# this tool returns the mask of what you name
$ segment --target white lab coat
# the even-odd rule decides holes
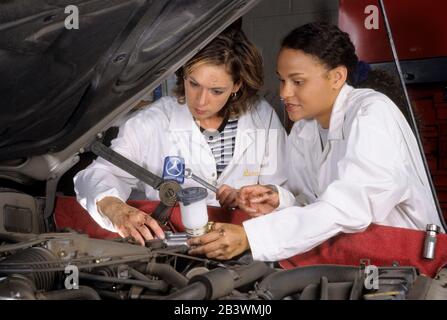
[[[112,149],[157,175],[162,176],[164,159],[168,156],[180,156],[184,158],[186,167],[192,169],[193,173],[214,185],[226,184],[235,188],[258,183],[272,183],[285,185],[287,173],[284,166],[278,164],[278,158],[285,153],[286,133],[274,110],[265,100],[261,99],[255,108],[239,117],[234,154],[233,159],[217,179],[216,163],[208,144],[188,109],[187,105],[180,105],[174,97],[164,97],[143,110],[139,111],[121,126],[118,137],[112,141]],[[132,189],[143,188],[148,200],[159,200],[158,193],[152,187],[145,185],[129,174],[98,157],[89,167],[74,176],[75,188],[78,201],[101,227],[111,231],[115,230],[109,219],[97,210],[96,202],[107,196],[113,196],[125,201],[129,198]],[[207,205],[219,205],[213,192],[208,191]],[[182,187],[200,186],[196,181],[186,179]]]
[[[333,108],[326,147],[322,151],[317,120],[302,120],[295,123],[287,141],[287,147],[290,166],[287,187],[296,197],[283,188],[279,188],[280,200],[280,210],[243,223],[250,243],[254,259],[272,261],[284,259],[309,250],[338,233],[350,233],[359,232],[367,228],[370,223],[414,229],[424,230],[427,223],[434,223],[441,226],[416,139],[404,117],[395,104],[385,95],[370,89],[355,89],[346,84],[339,93]]]

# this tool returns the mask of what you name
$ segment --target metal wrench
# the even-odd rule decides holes
[[[192,173],[192,170],[188,168],[186,168],[185,171],[185,177],[188,179],[192,179],[208,189],[214,192],[215,193],[217,193],[218,189],[218,188]]]

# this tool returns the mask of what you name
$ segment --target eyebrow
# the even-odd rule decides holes
[[[212,87],[214,88],[209,88],[207,89],[218,90],[222,90],[224,91],[228,88],[224,87]],[[198,84],[202,86],[200,83],[191,76],[188,77]]]
[[[303,75],[305,73],[299,72],[295,72],[297,73],[290,74],[287,76],[291,77],[299,75]]]
[[[287,77],[292,77],[300,75],[304,75],[304,73],[300,72],[295,72],[297,73],[288,74]],[[281,76],[277,70],[276,73],[278,76]]]

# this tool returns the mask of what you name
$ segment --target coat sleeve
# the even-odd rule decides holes
[[[291,192],[289,190],[278,185],[276,185],[276,187],[278,191],[279,201],[279,207],[274,210],[277,211],[293,206],[298,205],[296,206],[302,205],[300,201],[297,201],[297,197]]]
[[[106,197],[116,197],[126,202],[132,190],[138,184],[138,179],[103,159],[98,157],[91,165],[77,174],[74,178],[74,185],[77,198],[82,207],[86,209],[95,221],[103,228],[113,232],[116,231],[109,219],[97,210],[97,202]],[[120,126],[117,138],[112,141],[111,148],[118,153],[141,166],[143,161],[142,149],[145,144],[146,146],[148,139],[144,137],[151,137],[151,131],[154,128],[152,122],[151,117],[146,117],[140,118],[141,113],[139,112]]]
[[[304,207],[291,207],[244,222],[244,227],[247,234],[254,259],[259,260],[273,261],[287,258],[308,251],[328,239],[341,232],[348,233],[360,232],[367,228],[370,223],[383,221],[395,206],[409,197],[409,190],[407,186],[407,178],[403,169],[404,165],[400,154],[402,139],[393,118],[386,111],[389,106],[385,103],[379,101],[368,107],[361,108],[353,121],[348,140],[347,150],[343,159],[338,162],[339,178],[331,183],[319,198],[313,203]]]

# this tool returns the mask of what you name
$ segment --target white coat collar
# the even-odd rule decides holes
[[[231,173],[231,169],[236,164],[240,162],[246,150],[255,142],[256,136],[256,129],[261,121],[255,107],[254,109],[245,113],[239,117],[236,138],[236,146],[233,157],[229,164],[222,173],[219,178],[221,180]],[[213,157],[210,149],[198,126],[196,124],[186,104],[178,104],[172,111],[170,119],[169,130],[172,134],[189,132],[194,136],[192,140],[192,144],[199,144],[201,148],[205,148],[211,160],[212,156]],[[186,147],[188,139],[182,142],[179,147],[185,152],[189,151]],[[185,139],[190,136],[188,135],[185,137],[183,134],[179,135]]]
[[[256,123],[260,123],[260,119],[253,119],[257,116],[259,118],[257,113],[254,109],[252,112],[248,111],[239,117],[238,121],[237,138],[243,144],[240,144],[241,148],[235,151],[235,156],[241,156],[244,151],[254,142],[255,129],[252,127],[258,127],[253,124]],[[194,120],[192,115],[189,110],[186,104],[181,105],[179,104],[172,112],[169,127],[171,131],[185,131],[197,130],[199,133],[199,129]]]
[[[347,105],[346,100],[349,94],[353,89],[353,87],[347,84],[344,84],[338,95],[336,99],[332,110],[329,129],[328,136],[328,140],[337,140],[344,139],[343,126],[344,123]],[[317,120],[313,119],[314,120],[302,120],[303,122],[302,128],[299,133],[298,137],[305,140],[315,140],[318,136],[318,124]]]
[[[185,104],[177,104],[175,108],[173,108],[169,125],[169,129],[172,131],[181,131],[185,130],[190,131],[194,126],[197,127],[195,124],[193,117],[189,110],[187,105]]]
[[[331,116],[328,136],[328,140],[340,140],[344,139],[343,124],[344,124],[345,116],[348,105],[346,101],[349,94],[353,89],[353,87],[345,83],[339,93],[335,101],[332,111]]]

